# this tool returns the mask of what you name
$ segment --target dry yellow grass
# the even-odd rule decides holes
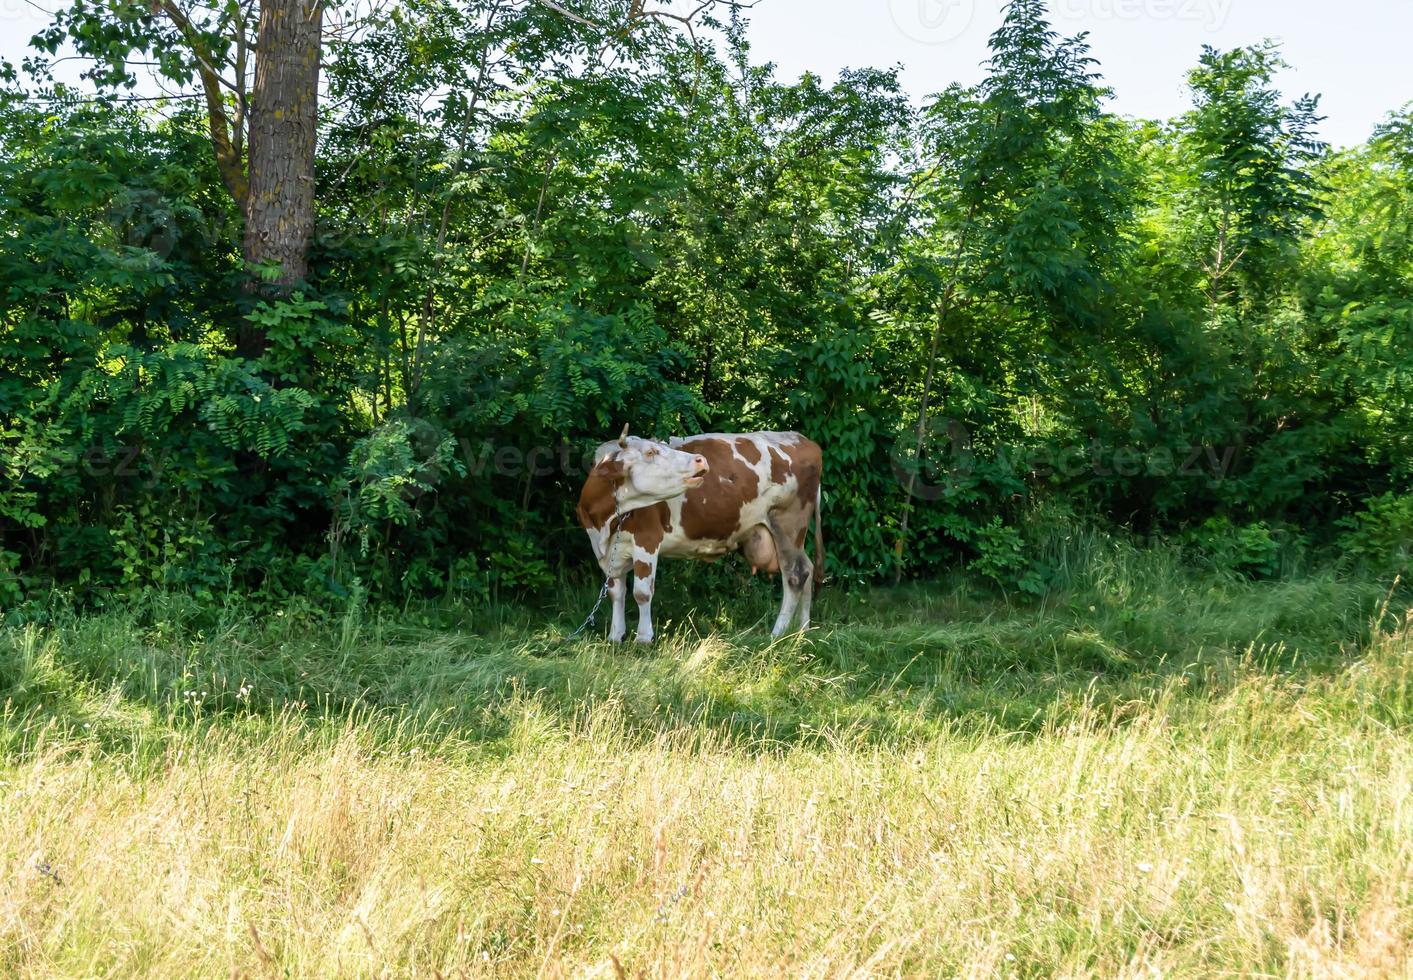
[[[610,697],[567,722],[530,695],[517,699],[512,730],[492,748],[456,739],[389,739],[370,715],[316,728],[292,711],[239,724],[173,726],[159,758],[142,760],[76,735],[41,737],[4,767],[0,799],[0,972],[14,976],[521,976],[1209,975],[1219,973],[1368,977],[1413,973],[1413,743],[1409,740],[1408,629],[1385,635],[1345,669],[1325,674],[1277,674],[1248,663],[1227,666],[1217,695],[1189,697],[1184,673],[1126,705],[1089,709],[1029,734],[963,724],[925,738],[774,746],[719,738],[707,724],[645,736]]]

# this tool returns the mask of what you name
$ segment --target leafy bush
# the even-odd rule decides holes
[[[1264,521],[1238,525],[1228,518],[1223,516],[1210,519],[1188,533],[1187,540],[1206,562],[1217,568],[1255,578],[1271,577],[1279,573],[1281,545],[1276,533]]]
[[[1339,526],[1345,530],[1339,540],[1340,550],[1348,560],[1359,563],[1380,574],[1391,575],[1408,575],[1413,569],[1413,494],[1389,493],[1367,501],[1364,511],[1338,521]]]
[[[1003,524],[1000,517],[995,517],[987,524],[976,529],[972,542],[979,555],[969,563],[969,568],[1003,588],[1014,588],[1033,595],[1043,595],[1048,587],[1049,570],[1044,563],[1033,556],[1020,529]]]

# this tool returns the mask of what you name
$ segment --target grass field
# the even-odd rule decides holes
[[[825,591],[810,635],[771,643],[759,622],[769,614],[769,587],[686,573],[664,576],[658,614],[672,620],[651,649],[561,640],[592,595],[565,594],[559,617],[522,609],[350,614],[330,625],[299,614],[199,613],[172,597],[129,610],[8,628],[0,636],[0,882],[0,972],[7,976],[955,975],[1399,975],[1413,971],[1413,697],[1407,603],[1387,585],[1315,573],[1276,583],[1248,583],[1180,569],[1171,555],[1106,546],[1092,551],[1055,599],[1017,604],[956,582],[896,591]]]

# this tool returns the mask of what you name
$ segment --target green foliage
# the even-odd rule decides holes
[[[1204,559],[1216,568],[1258,578],[1275,576],[1280,568],[1280,544],[1277,534],[1264,521],[1238,525],[1223,515],[1209,519],[1188,533],[1187,539],[1201,554]]]
[[[0,550],[0,608],[8,609],[19,604],[25,597],[24,583],[19,574],[19,564],[21,557],[19,553],[7,550]]]
[[[1413,478],[1413,130],[1408,109],[1392,114],[1366,145],[1332,154],[1316,140],[1317,100],[1281,96],[1273,45],[1204,51],[1188,78],[1193,109],[1168,123],[1118,119],[1085,38],[1056,33],[1040,0],[1007,4],[979,84],[950,87],[916,111],[890,69],[784,79],[751,59],[742,12],[688,36],[655,16],[629,21],[629,2],[578,4],[589,24],[543,5],[419,0],[367,15],[352,39],[329,47],[317,166],[318,219],[305,286],[273,302],[246,288],[240,215],[219,175],[198,99],[152,106],[109,99],[142,59],[175,85],[191,84],[193,37],[217,54],[234,7],[197,5],[188,37],[147,8],[70,6],[35,43],[41,53],[70,42],[91,60],[96,96],[8,71],[0,95],[0,602],[12,607],[57,585],[96,605],[116,590],[211,595],[233,588],[342,609],[364,595],[454,594],[489,601],[594,573],[573,514],[588,452],[623,426],[661,437],[701,430],[800,429],[825,447],[824,528],[834,577],[853,583],[969,567],[1004,590],[1043,594],[1066,574],[1032,515],[1115,531],[1182,536],[1198,559],[1248,577],[1276,574],[1293,542],[1400,567],[1401,508]],[[926,377],[929,423],[917,434]]]
[[[1196,225],[1192,232],[1203,251],[1209,301],[1214,305],[1228,300],[1227,281],[1239,280],[1250,299],[1266,299],[1278,285],[1273,277],[1289,269],[1304,222],[1320,214],[1316,178],[1308,168],[1325,147],[1312,135],[1318,122],[1318,97],[1306,96],[1285,107],[1273,85],[1274,72],[1286,66],[1273,43],[1221,52],[1206,46],[1197,67],[1188,75],[1195,106],[1180,122],[1181,149],[1190,158],[1186,206]]]
[[[340,533],[346,529],[357,535],[363,555],[367,554],[370,536],[383,526],[410,527],[416,523],[416,503],[421,496],[435,491],[443,473],[451,472],[465,475],[465,466],[458,457],[455,442],[451,437],[401,419],[393,419],[376,428],[353,446],[345,473],[337,480],[333,492],[337,501],[336,520]]]
[[[140,596],[154,591],[183,594],[204,602],[210,602],[229,593],[230,571],[220,539],[213,533],[209,519],[191,519],[171,523],[155,508],[144,502],[134,507],[119,507],[109,529],[122,587],[130,594]]]
[[[1408,576],[1413,570],[1413,494],[1396,495],[1391,493],[1369,500],[1362,511],[1337,522],[1344,531],[1339,541],[1341,551],[1349,561],[1363,565],[1378,574]]]
[[[870,335],[856,324],[814,339],[807,348],[778,353],[778,375],[787,377],[803,359],[812,366],[808,385],[799,385],[785,395],[787,411],[783,421],[809,434],[827,448],[829,464],[836,477],[826,482],[822,505],[829,531],[830,560],[827,574],[837,579],[865,581],[882,574],[892,566],[886,540],[889,518],[879,519],[880,504],[896,491],[887,454],[892,436],[879,395],[882,377],[871,351]]]
[[[1048,584],[1043,566],[1028,556],[1025,540],[1019,529],[1007,526],[997,517],[987,524],[976,529],[972,536],[972,542],[978,554],[968,567],[1003,588],[1014,587],[1024,592],[1036,595],[1044,594]]]

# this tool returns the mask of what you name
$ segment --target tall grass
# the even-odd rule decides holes
[[[666,638],[649,650],[564,641],[562,627],[591,595],[571,595],[559,619],[525,610],[357,616],[327,628],[277,615],[260,621],[160,606],[0,632],[0,683],[5,694],[0,799],[0,973],[19,976],[696,975],[1277,973],[1374,976],[1413,970],[1413,760],[1409,622],[1378,585],[1320,575],[1261,585],[1184,572],[1169,556],[1090,543],[1057,597],[1025,606],[975,592],[964,582],[892,592],[825,593],[815,633],[774,643],[751,625],[769,612],[765,588],[720,607],[663,589]]]

